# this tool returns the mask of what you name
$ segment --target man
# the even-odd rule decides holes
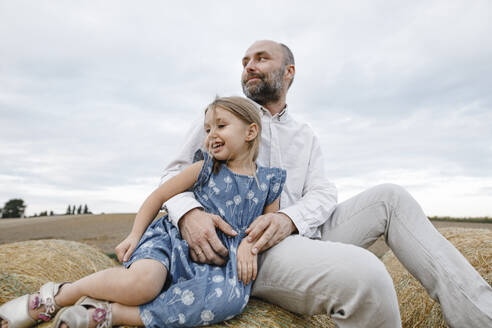
[[[291,117],[286,104],[286,96],[295,74],[294,57],[286,46],[273,41],[257,41],[247,50],[243,58],[242,84],[245,95],[259,104],[263,127],[259,164],[287,169],[287,180],[281,198],[280,212],[259,216],[245,232],[256,242],[254,251],[263,252],[259,257],[259,272],[251,294],[295,312],[307,314],[328,313],[339,327],[401,327],[396,295],[391,279],[384,266],[373,254],[364,250],[382,235],[402,263],[424,286],[433,298],[440,301],[446,322],[453,327],[492,327],[492,289],[451,244],[436,231],[414,199],[403,188],[393,185],[382,185],[368,190],[340,204],[336,204],[336,188],[325,178],[321,151],[317,138],[309,127]],[[190,244],[190,254],[193,260],[206,263],[223,264],[227,251],[216,236],[216,227],[231,235],[237,233],[219,217],[202,211],[198,202],[187,192],[173,198],[165,204],[170,218],[180,229],[182,236]],[[166,170],[163,179],[170,177],[192,162],[195,151],[203,147],[204,133],[201,123],[192,129],[182,151]]]

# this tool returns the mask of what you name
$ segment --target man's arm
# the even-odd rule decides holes
[[[327,179],[324,167],[324,159],[320,145],[316,136],[313,133],[311,147],[309,154],[309,165],[305,176],[302,194],[301,198],[291,205],[287,207],[281,208],[279,212],[284,214],[290,218],[298,231],[300,235],[312,238],[319,238],[319,226],[326,222],[334,210],[337,203],[337,190],[334,184]]]
[[[309,154],[309,165],[304,178],[302,197],[293,204],[287,207],[281,209],[276,213],[265,214],[257,218],[246,231],[249,241],[256,241],[255,245],[253,249],[253,253],[258,253],[272,247],[291,234],[298,231],[300,235],[311,237],[317,237],[318,227],[328,219],[335,207],[337,202],[337,192],[333,183],[329,182],[324,173],[324,161],[319,143],[314,133]]]

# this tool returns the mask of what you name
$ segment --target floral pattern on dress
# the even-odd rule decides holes
[[[196,199],[202,204],[206,212],[221,216],[239,234],[235,237],[230,237],[218,231],[219,240],[229,249],[229,257],[225,266],[218,266],[195,263],[190,259],[188,243],[182,239],[179,231],[165,216],[154,221],[147,229],[129,261],[124,264],[128,267],[137,260],[145,258],[154,259],[164,264],[168,271],[168,277],[163,290],[156,299],[139,307],[141,318],[146,327],[186,327],[213,324],[229,319],[242,312],[249,299],[252,283],[245,285],[238,282],[237,269],[237,248],[245,235],[245,231],[254,219],[262,214],[265,207],[279,197],[286,177],[285,170],[274,168],[258,167],[256,177],[236,174],[232,172],[223,164],[217,173],[212,173],[212,160],[204,153],[204,164],[192,189]]]

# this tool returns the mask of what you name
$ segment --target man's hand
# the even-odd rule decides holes
[[[253,254],[251,250],[253,246],[253,243],[250,243],[247,239],[243,239],[238,247],[237,252],[237,264],[238,280],[243,281],[244,285],[246,285],[253,280],[255,280],[257,275],[258,270],[257,263],[257,255]]]
[[[207,213],[200,209],[196,208],[186,213],[179,221],[179,229],[184,240],[186,240],[190,248],[190,255],[193,261],[203,263],[219,265],[223,265],[227,262],[223,259],[228,256],[228,250],[221,242],[218,237],[215,229],[218,228],[228,235],[233,236],[237,235],[230,225],[224,221],[221,217],[216,215]]]
[[[286,214],[276,212],[278,213],[269,213],[259,216],[253,221],[245,232],[248,236],[247,239],[250,243],[256,241],[252,249],[252,253],[257,254],[277,244],[291,234],[297,230],[291,219]]]

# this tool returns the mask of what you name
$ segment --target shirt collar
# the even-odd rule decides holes
[[[288,106],[287,104],[281,112],[276,114],[272,116],[269,110],[258,104],[257,105],[259,109],[262,114],[262,116],[266,116],[265,115],[273,120],[276,120],[282,122],[288,119]]]

